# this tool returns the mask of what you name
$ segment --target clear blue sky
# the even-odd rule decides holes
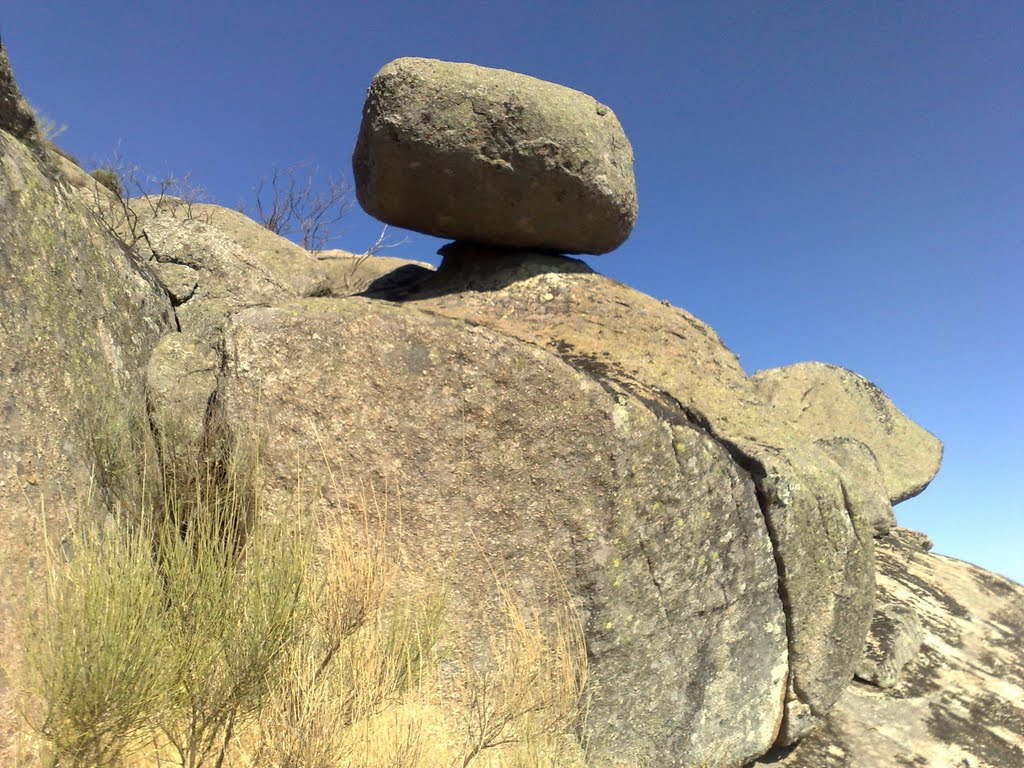
[[[715,328],[748,370],[818,359],[849,367],[879,384],[907,414],[945,441],[945,466],[926,493],[896,508],[901,524],[931,533],[937,550],[1024,580],[1024,409],[1022,405],[1024,294],[1024,2],[970,2],[581,2],[188,2],[59,2],[16,0],[0,9],[0,27],[22,89],[33,104],[69,128],[59,141],[85,161],[100,161],[117,148],[154,173],[190,171],[224,205],[251,201],[254,181],[273,167],[305,160],[348,171],[365,88],[379,66],[402,55],[437,57],[515,70],[584,90],[615,109],[634,147],[641,216],[629,241],[613,254],[589,259],[598,270],[695,313]],[[339,246],[362,251],[377,234],[374,222],[357,210]],[[429,258],[441,242],[419,235],[392,255]]]

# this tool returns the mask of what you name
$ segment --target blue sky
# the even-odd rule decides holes
[[[274,167],[305,160],[348,174],[365,89],[376,70],[393,58],[415,54],[517,70],[586,91],[615,109],[634,147],[641,216],[629,241],[614,253],[588,260],[597,270],[687,309],[713,326],[749,371],[807,360],[823,360],[853,369],[880,385],[908,415],[939,436],[947,446],[943,469],[926,493],[897,507],[900,523],[932,534],[938,550],[1024,581],[1024,409],[1022,405],[1024,245],[1024,6],[1019,0],[975,2],[481,2],[141,2],[16,0],[0,9],[0,28],[22,89],[33,104],[68,129],[59,142],[86,162],[100,162],[119,148],[127,157],[153,173],[189,173],[223,205],[251,202],[254,183]],[[356,209],[338,245],[359,252],[371,243],[380,227]],[[391,255],[429,258],[442,242],[418,235]]]

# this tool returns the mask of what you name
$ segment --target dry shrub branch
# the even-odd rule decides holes
[[[209,223],[209,213],[199,214],[194,206],[210,201],[206,189],[193,183],[191,174],[177,175],[169,172],[160,176],[145,173],[139,165],[128,162],[119,151],[113,158],[94,169],[91,174],[97,183],[92,189],[92,207],[104,227],[133,250],[144,237],[143,220],[138,213],[140,209],[153,217],[164,215],[188,220],[201,219]]]
[[[352,208],[352,189],[340,173],[327,176],[323,185],[317,184],[318,166],[308,163],[297,163],[283,168],[275,168],[269,178],[260,177],[255,189],[255,200],[257,219],[268,230],[285,237],[295,235],[303,248],[316,255],[337,238],[337,225]]]

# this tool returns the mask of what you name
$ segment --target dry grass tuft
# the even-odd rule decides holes
[[[271,522],[302,519],[310,513],[298,494],[293,508],[273,508],[259,495],[255,457],[224,442],[207,446],[206,457],[189,465],[177,459],[151,482],[145,477],[158,463],[146,454],[144,442],[124,443],[121,426],[96,444],[109,514],[97,524],[91,499],[60,542],[49,542],[45,581],[26,615],[26,719],[39,742],[32,764],[74,768],[176,766],[183,768],[454,768],[470,766],[583,766],[576,734],[586,676],[586,656],[580,623],[568,609],[545,623],[523,611],[511,591],[496,584],[502,610],[487,622],[486,654],[450,647],[441,597],[417,593],[405,581],[388,544],[392,499],[371,493],[332,520],[319,520],[318,537]],[[142,446],[135,467],[125,445]]]

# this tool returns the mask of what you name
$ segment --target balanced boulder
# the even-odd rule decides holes
[[[364,210],[386,223],[432,235],[499,246],[599,254],[613,250],[626,240],[638,215],[632,149],[614,112],[590,96],[566,87],[508,71],[429,59],[403,58],[389,63],[376,74],[369,88],[353,161],[357,197]]]

